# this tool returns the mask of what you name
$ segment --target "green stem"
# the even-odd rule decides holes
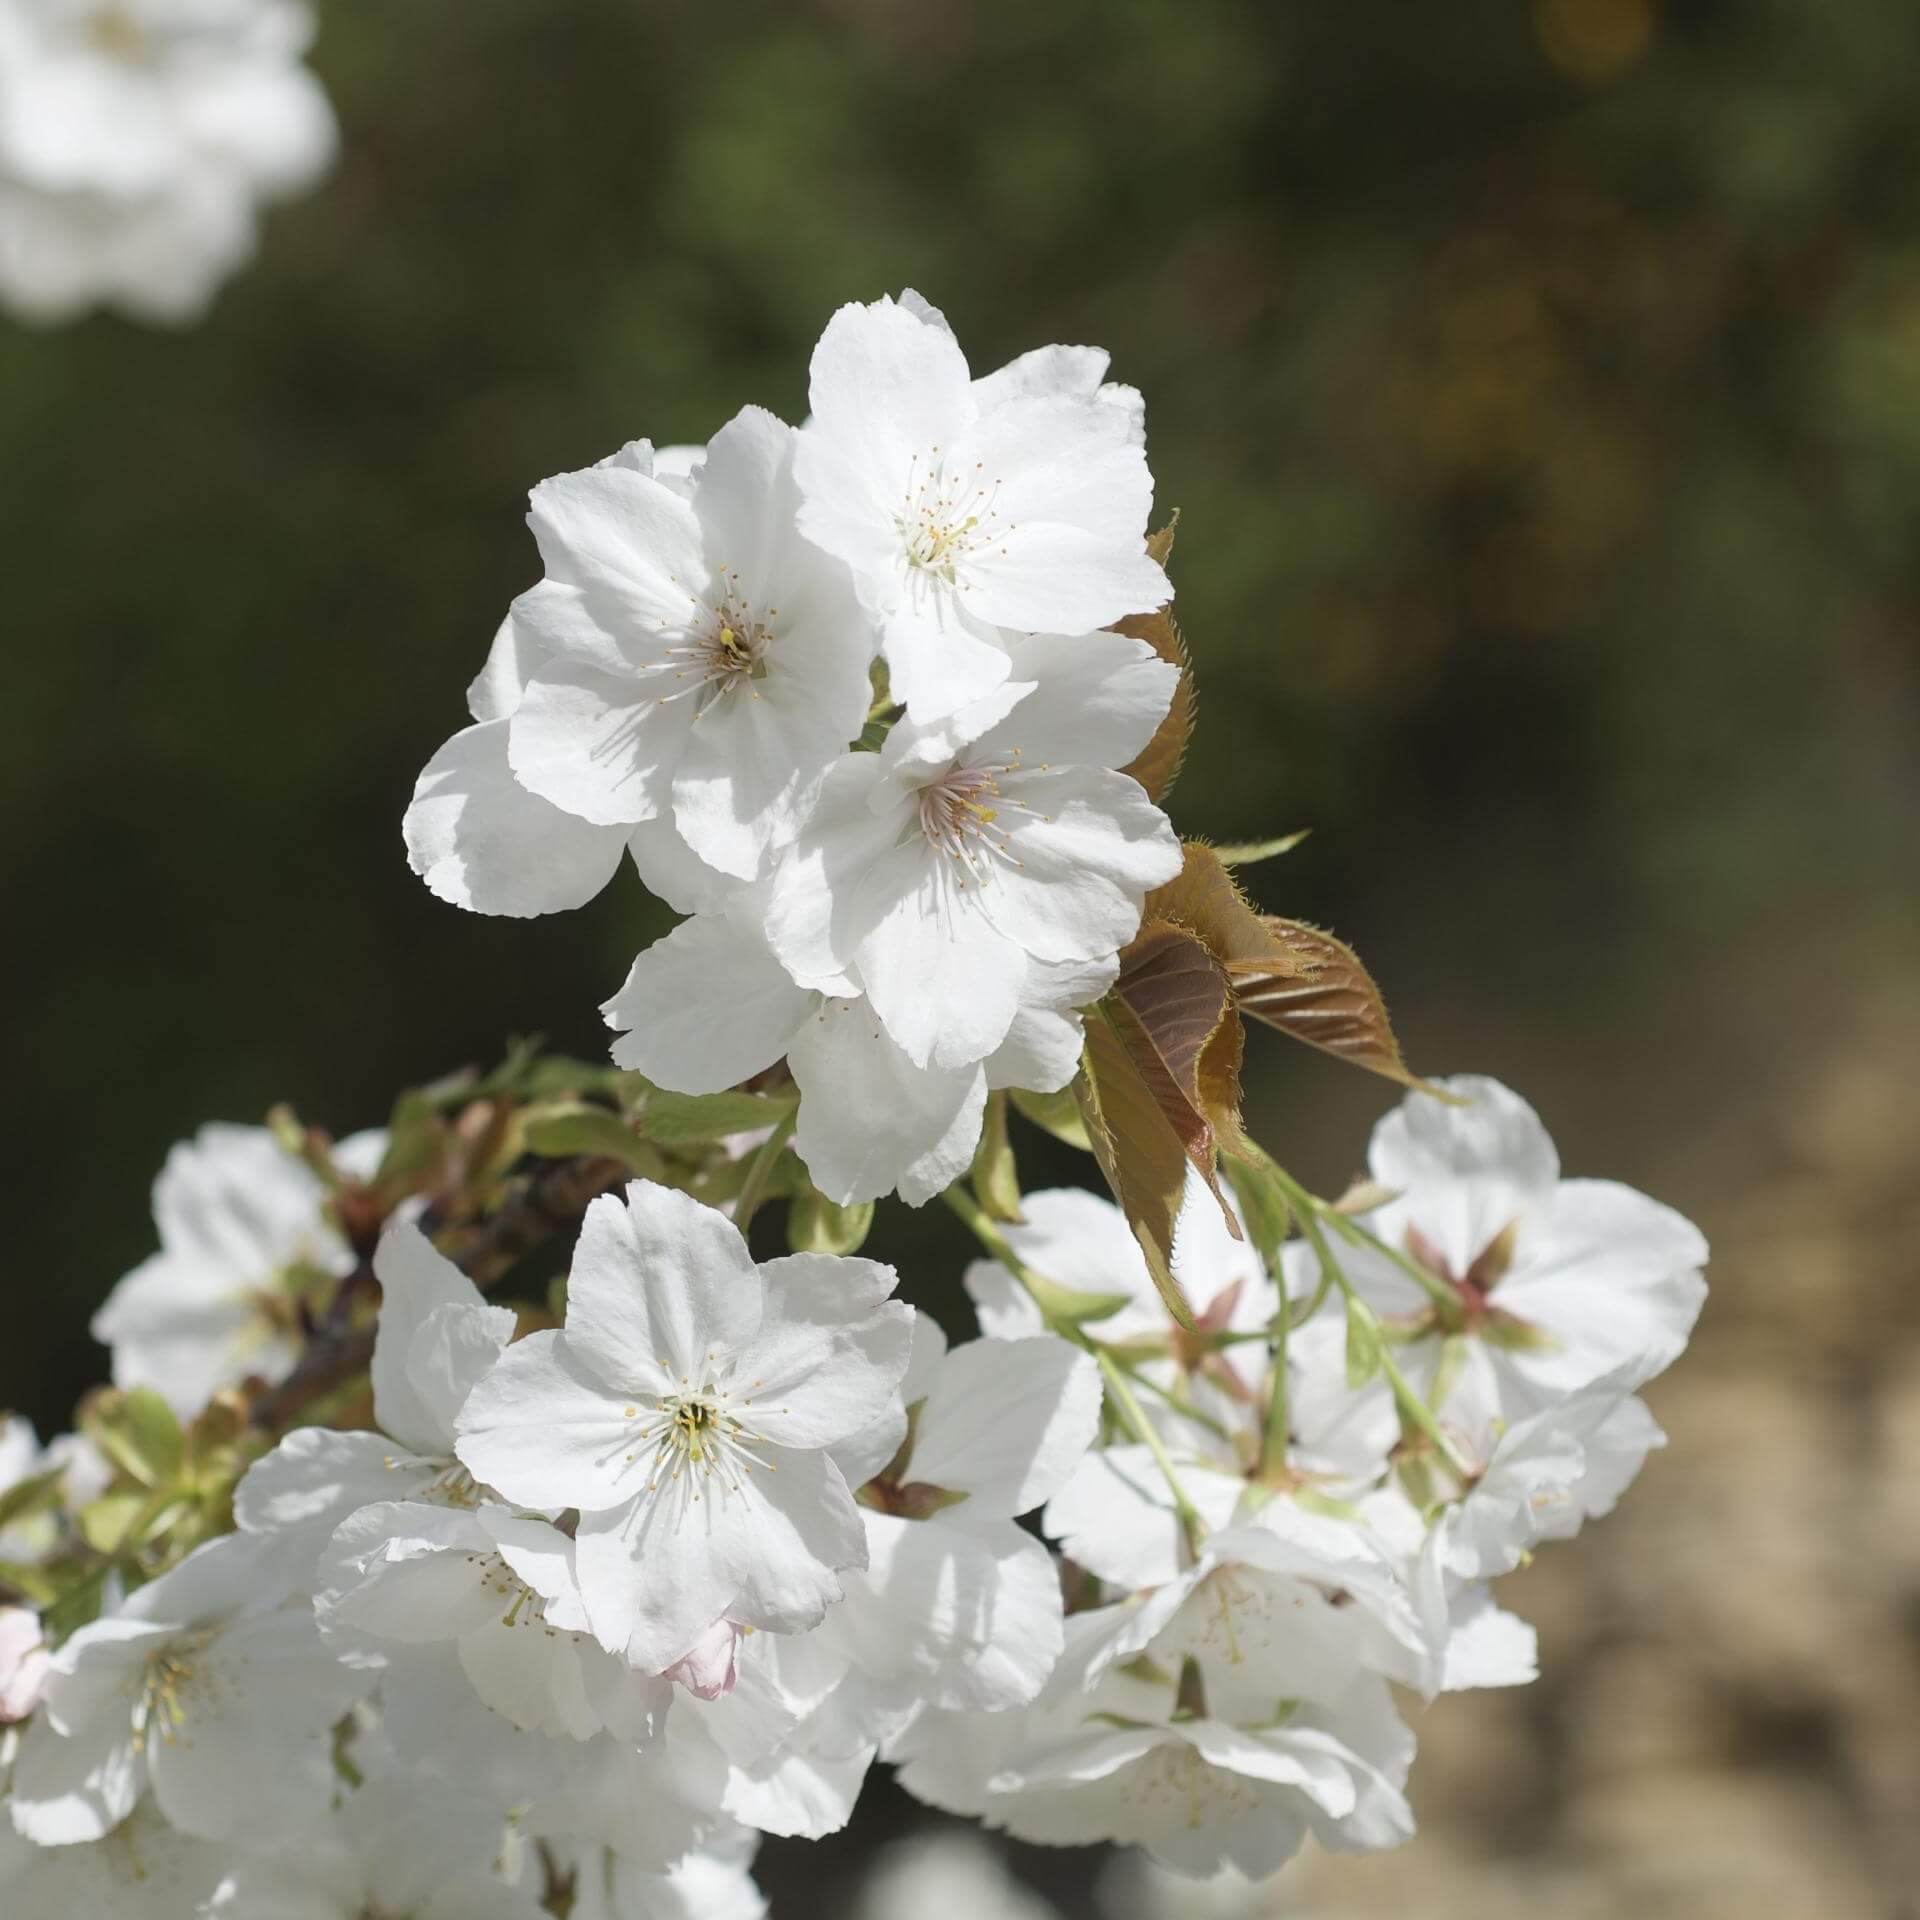
[[[733,1222],[744,1238],[765,1196],[775,1165],[794,1131],[796,1115],[790,1112],[776,1123],[768,1137],[757,1150],[734,1206]]]
[[[1073,1292],[1031,1269],[1014,1252],[1003,1233],[970,1192],[957,1182],[943,1192],[944,1201],[975,1235],[984,1249],[1000,1262],[1034,1301],[1051,1331],[1094,1357],[1123,1426],[1150,1452],[1169,1489],[1189,1550],[1197,1555],[1206,1527],[1187,1495],[1165,1445],[1140,1406],[1119,1363],[1105,1346],[1090,1337],[1078,1322],[1055,1311],[1061,1300],[1098,1301],[1104,1297]],[[1114,1304],[1125,1304],[1123,1295]]]
[[[1432,1446],[1450,1473],[1464,1486],[1471,1483],[1472,1475],[1451,1446],[1430,1409],[1415,1391],[1382,1345],[1381,1365],[1404,1425],[1411,1425]],[[1288,1191],[1305,1234],[1321,1268],[1323,1294],[1329,1276],[1347,1302],[1355,1298],[1352,1286],[1332,1251],[1321,1226],[1324,1217],[1334,1211],[1308,1193],[1275,1165],[1274,1174]]]
[[[1225,1425],[1206,1414],[1181,1395],[1157,1383],[1138,1371],[1136,1367],[1128,1364],[1124,1369],[1133,1385],[1152,1394],[1184,1419],[1202,1427],[1224,1442],[1230,1442],[1233,1436]]]
[[[1453,1449],[1431,1410],[1415,1391],[1383,1346],[1381,1353],[1381,1367],[1391,1389],[1403,1422],[1411,1424],[1431,1445],[1448,1471],[1464,1489],[1471,1485],[1475,1476]]]
[[[1109,1395],[1118,1410],[1123,1425],[1148,1449],[1171,1493],[1189,1552],[1198,1557],[1206,1531],[1204,1522],[1184,1490],[1174,1464],[1158,1432],[1144,1414],[1123,1371],[1103,1347],[1089,1346],[1100,1368]]]

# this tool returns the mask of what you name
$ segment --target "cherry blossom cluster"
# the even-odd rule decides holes
[[[702,448],[657,452],[645,442],[534,489],[530,518],[546,577],[513,603],[468,701],[475,722],[448,741],[424,771],[405,825],[413,866],[441,897],[481,912],[529,916],[582,904],[630,857],[646,885],[687,918],[643,953],[605,1009],[619,1063],[678,1093],[717,1092],[785,1060],[800,1094],[795,1144],[817,1190],[843,1205],[896,1192],[916,1205],[942,1190],[971,1163],[991,1089],[1062,1090],[1080,1061],[1078,1012],[1109,986],[1148,891],[1179,872],[1180,850],[1167,819],[1125,772],[1168,713],[1178,672],[1145,642],[1104,629],[1164,604],[1172,589],[1144,544],[1152,495],[1139,395],[1106,381],[1103,352],[1051,346],[976,380],[942,315],[911,294],[837,312],[812,356],[811,419],[797,430],[750,406]]]
[[[301,60],[314,26],[304,0],[8,0],[0,9],[0,302],[28,321],[61,321],[103,304],[151,321],[184,322],[199,315],[222,280],[253,253],[259,206],[311,186],[332,160],[336,129],[325,94]]]
[[[404,830],[414,866],[440,896],[477,911],[533,915],[584,903],[626,859],[681,918],[608,1003],[612,1065],[515,1050],[505,1065],[402,1093],[385,1128],[335,1142],[277,1109],[268,1128],[210,1127],[172,1152],[153,1195],[159,1246],[97,1314],[113,1375],[48,1449],[17,1421],[0,1430],[0,1908],[127,1920],[740,1920],[765,1911],[749,1871],[760,1836],[819,1837],[844,1825],[876,1763],[927,1804],[1040,1844],[1124,1843],[1176,1876],[1269,1876],[1305,1844],[1365,1851],[1408,1839],[1416,1706],[1535,1677],[1536,1638],[1493,1585],[1613,1506],[1662,1437],[1638,1392],[1681,1354],[1704,1298],[1705,1243],[1684,1218],[1619,1184],[1564,1178],[1540,1119],[1496,1081],[1412,1077],[1364,968],[1337,940],[1255,911],[1230,868],[1281,849],[1182,848],[1159,808],[1192,705],[1149,514],[1141,404],[1092,349],[1048,348],[975,380],[942,316],[913,295],[838,312],[817,347],[805,426],[748,408],[701,449],[634,446],[533,492],[544,579],[512,604],[457,733],[423,773]],[[1375,1130],[1365,1177],[1337,1201],[1311,1194],[1245,1132],[1237,1090],[1247,1018],[1347,1055],[1411,1089]],[[975,1235],[974,1337],[953,1342],[862,1249],[880,1196],[944,1201]],[[1009,1113],[1091,1153],[1114,1193],[1020,1189]]]
[[[0,1713],[16,1723],[0,1887],[109,1916],[329,1914],[515,1915],[541,1912],[533,1855],[604,1891],[608,1917],[758,1913],[746,1869],[756,1832],[818,1836],[843,1824],[876,1757],[923,1800],[1043,1843],[1131,1842],[1180,1873],[1271,1873],[1310,1835],[1336,1850],[1394,1845],[1413,1831],[1405,1789],[1415,1744],[1400,1702],[1534,1677],[1534,1636],[1487,1584],[1612,1506],[1661,1436],[1635,1391],[1679,1354],[1703,1299],[1704,1244],[1685,1220],[1621,1185],[1566,1179],[1532,1109],[1495,1082],[1460,1078],[1408,1099],[1375,1132],[1363,1209],[1285,1243],[1272,1269],[1196,1180],[1175,1255],[1198,1330],[1175,1326],[1117,1209],[1078,1189],[1029,1193],[1004,1250],[965,1275],[983,1336],[956,1346],[893,1297],[893,1271],[863,1259],[800,1254],[755,1264],[730,1220],[679,1191],[641,1182],[592,1203],[571,1261],[563,1324],[525,1336],[404,1218],[381,1237],[372,1430],[295,1429],[240,1480],[233,1532],[207,1543],[51,1651],[30,1611],[0,1612]],[[172,1284],[174,1366],[212,1383],[252,1364],[213,1285]],[[17,1425],[6,1437],[5,1479],[55,1470],[78,1506],[102,1480],[86,1441],[61,1441],[43,1461]],[[262,1227],[243,1190],[207,1181],[197,1229],[228,1255]],[[151,1350],[178,1239],[122,1288],[150,1309],[115,1355],[117,1373]],[[1101,1309],[1065,1336],[1028,1284],[1039,1273]],[[1356,1387],[1349,1361],[1356,1313],[1399,1357]],[[254,1247],[262,1263],[300,1240],[293,1207]],[[30,1562],[51,1540],[15,1530],[0,1552]]]

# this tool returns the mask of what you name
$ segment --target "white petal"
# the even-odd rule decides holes
[[[1008,827],[1007,858],[995,862],[981,900],[999,929],[1039,959],[1064,962],[1104,958],[1131,939],[1138,929],[1144,894],[1177,875],[1182,855],[1169,821],[1130,778],[1104,769],[1077,767],[1002,777],[1003,815]]]
[[[1092,1358],[1054,1337],[1011,1341],[978,1340],[949,1351],[922,1408],[908,1477],[970,1495],[965,1514],[1018,1515],[1049,1500],[1074,1472],[1098,1430],[1102,1395],[1100,1379]]]
[[[789,1046],[789,1064],[802,1093],[794,1144],[818,1189],[840,1204],[876,1198],[897,1188],[909,1205],[921,1204],[967,1170],[977,1144],[985,1102],[985,1075],[978,1066],[948,1071],[914,1068],[864,1000],[824,1000],[798,1030]]]
[[[438,897],[477,912],[525,917],[581,906],[598,894],[616,871],[627,836],[620,826],[594,825],[525,789],[513,775],[507,759],[509,722],[503,718],[465,729],[447,741],[422,772],[403,826],[411,865]]]
[[[456,1305],[484,1310],[484,1300],[471,1280],[410,1222],[397,1220],[384,1231],[374,1257],[374,1273],[381,1284],[382,1296],[371,1370],[376,1420],[385,1432],[419,1455],[446,1455],[451,1449],[451,1410],[430,1402],[410,1375],[408,1361],[413,1342],[430,1315],[443,1306]],[[512,1315],[496,1308],[494,1314],[505,1314],[505,1329],[510,1336]]]
[[[738,1371],[754,1379],[750,1424],[780,1447],[827,1447],[855,1436],[884,1414],[907,1368],[915,1316],[912,1309],[888,1298],[898,1281],[893,1269],[870,1261],[799,1253],[766,1263],[759,1270],[767,1294],[759,1332],[738,1361]]]
[[[184,1685],[185,1722],[178,1740],[150,1740],[149,1761],[155,1798],[175,1828],[210,1840],[296,1829],[324,1809],[333,1778],[328,1742],[332,1724],[371,1687],[373,1676],[342,1664],[321,1641],[309,1609],[302,1605],[237,1622],[190,1656],[191,1676]]]
[[[1145,748],[1168,711],[1180,672],[1143,641],[1103,631],[1070,638],[1022,635],[1007,642],[1013,679],[1035,684],[997,732],[1019,746],[1025,762],[1123,768]]]
[[[767,942],[795,980],[830,991],[845,991],[834,985],[853,958],[848,913],[853,889],[862,874],[897,841],[910,822],[905,800],[882,786],[886,773],[879,755],[849,752],[827,773],[811,821],[774,869],[763,908]]]
[[[601,1009],[610,1026],[624,1030],[612,1049],[617,1064],[641,1072],[656,1084],[682,1093],[710,1093],[733,1086],[777,1061],[819,998],[796,984],[756,934],[727,914],[696,914],[639,955],[621,988]]]
[[[519,706],[508,722],[508,757],[513,772],[523,786],[580,819],[608,826],[630,825],[657,817],[669,803],[671,777],[683,751],[693,712],[688,702],[663,700],[658,676],[639,677],[557,659],[544,663],[529,682]]]
[[[994,924],[982,889],[967,886],[943,856],[918,837],[887,852],[863,874],[848,907],[855,934],[854,959],[869,999],[896,1043],[917,1067],[961,1068],[983,1059],[1003,1042],[1019,1006],[1027,972],[1027,953]]]
[[[664,624],[681,624],[704,585],[706,572],[698,522],[690,503],[672,488],[632,469],[615,466],[584,470],[543,481],[531,494],[529,519],[550,579],[582,590],[602,623],[616,639],[650,634]]]
[[[632,826],[627,847],[643,885],[678,913],[686,915],[721,910],[738,890],[740,882],[704,863],[687,845],[667,815]]]
[[[565,1340],[569,1349],[614,1382],[665,1389],[674,1382],[702,1373],[709,1353],[733,1353],[751,1338],[761,1319],[762,1286],[739,1231],[724,1215],[679,1190],[634,1180],[621,1199],[603,1195],[588,1208],[570,1272]]]
[[[537,1333],[512,1345],[470,1395],[459,1421],[458,1457],[475,1477],[522,1505],[549,1511],[575,1506],[585,1511],[617,1507],[630,1497],[636,1482],[632,1416],[625,1410],[637,1403],[610,1389],[571,1356],[556,1333]]]

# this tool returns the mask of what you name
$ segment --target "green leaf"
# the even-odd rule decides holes
[[[114,1554],[127,1544],[132,1531],[148,1504],[147,1496],[138,1491],[109,1492],[80,1509],[76,1517],[81,1536],[97,1553]]]
[[[855,1254],[866,1241],[876,1214],[875,1202],[867,1201],[845,1206],[834,1203],[809,1185],[794,1195],[787,1213],[787,1234],[790,1247],[795,1253],[814,1253],[844,1256]]]
[[[1097,1292],[1072,1289],[1027,1269],[1023,1285],[1048,1322],[1078,1325],[1105,1319],[1131,1304],[1132,1296],[1122,1292]]]
[[[772,1127],[795,1110],[798,1094],[766,1095],[736,1092],[692,1096],[657,1090],[647,1095],[641,1117],[645,1137],[664,1145],[700,1144]]]
[[[1384,1358],[1384,1339],[1381,1323],[1371,1307],[1357,1295],[1349,1294],[1346,1303],[1346,1375],[1349,1389],[1357,1389],[1368,1383],[1381,1369]]]
[[[179,1475],[185,1455],[185,1440],[180,1424],[165,1400],[152,1388],[138,1387],[128,1390],[105,1389],[93,1396],[81,1411],[82,1428],[107,1457],[146,1488],[167,1485]]]
[[[1303,829],[1268,840],[1213,846],[1212,851],[1216,859],[1228,868],[1253,864],[1285,854],[1300,845],[1311,833],[1312,829]]]
[[[31,1606],[43,1610],[53,1604],[59,1593],[59,1587],[45,1570],[33,1566],[10,1562],[0,1562],[0,1588],[14,1593]]]
[[[988,1095],[980,1141],[971,1167],[970,1180],[975,1195],[989,1218],[1004,1224],[1022,1224],[1021,1194],[1016,1164],[1007,1131],[1007,1096],[996,1090]]]
[[[1229,1153],[1221,1163],[1233,1189],[1248,1232],[1269,1273],[1278,1279],[1281,1269],[1280,1255],[1292,1225],[1291,1211],[1282,1188],[1257,1161]]]
[[[1085,1152],[1092,1152],[1092,1144],[1073,1089],[1069,1087],[1052,1093],[1036,1093],[1018,1089],[1009,1090],[1011,1105],[1029,1121],[1062,1142]]]
[[[543,1157],[560,1158],[587,1155],[615,1160],[639,1176],[658,1178],[662,1170],[659,1156],[615,1112],[597,1105],[573,1101],[528,1113],[524,1123],[524,1140],[528,1150]]]
[[[0,1530],[44,1512],[55,1510],[60,1505],[62,1470],[57,1469],[22,1480],[0,1493]]]
[[[43,1617],[49,1640],[58,1643],[99,1616],[103,1602],[106,1583],[113,1566],[111,1561],[103,1561],[87,1569],[72,1585],[64,1586]]]

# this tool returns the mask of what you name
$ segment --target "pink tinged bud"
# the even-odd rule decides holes
[[[39,1702],[50,1663],[50,1653],[45,1644],[38,1616],[28,1609],[0,1607],[0,1724],[27,1720]]]
[[[744,1630],[724,1618],[712,1626],[682,1659],[666,1670],[666,1677],[704,1700],[715,1700],[731,1692],[737,1680],[737,1649]]]

